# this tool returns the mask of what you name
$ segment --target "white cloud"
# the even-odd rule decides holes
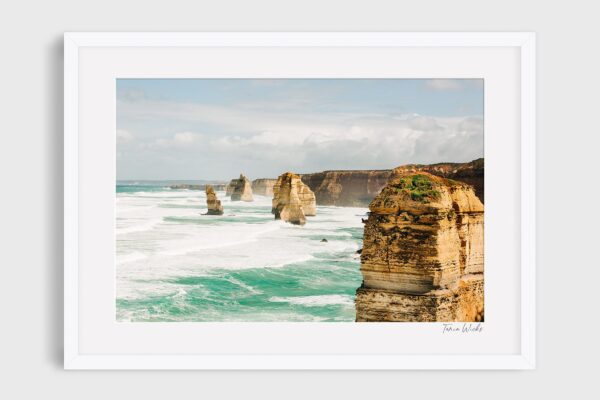
[[[173,142],[180,144],[188,144],[196,142],[200,137],[200,136],[201,135],[190,132],[179,132],[181,133],[176,133],[173,138]]]
[[[130,132],[126,130],[120,129],[119,128],[116,132],[117,143],[125,143],[133,141],[134,137],[134,135]]]
[[[270,164],[276,170],[283,170],[292,166],[315,171],[324,169],[389,168],[412,162],[427,163],[446,161],[467,161],[481,156],[483,152],[483,120],[479,117],[463,117],[441,118],[414,115],[409,117],[398,118],[393,116],[359,117],[318,125],[312,122],[305,125],[298,121],[292,121],[286,126],[282,126],[277,130],[264,131],[251,135],[219,135],[206,142],[206,152],[213,150],[228,155],[229,160],[241,162],[251,154],[260,154],[260,162]]]
[[[202,135],[197,133],[189,132],[179,132],[172,135],[172,137],[166,139],[162,138],[156,139],[154,143],[156,146],[168,148],[169,147],[184,147],[192,145],[200,142]]]
[[[121,103],[119,111],[126,122],[123,127],[136,123],[144,126],[145,138],[139,137],[138,153],[128,166],[144,173],[144,167],[179,178],[229,179],[243,172],[252,178],[275,177],[287,169],[302,173],[334,169],[386,169],[409,163],[422,163],[470,161],[483,155],[483,117],[438,117],[414,114],[374,114],[319,112],[308,110],[283,110],[266,106],[258,110],[249,110],[243,107],[172,103],[163,101],[148,101],[143,104]]]
[[[457,90],[462,88],[462,84],[459,80],[451,79],[432,79],[426,81],[426,85],[431,89],[438,90]]]

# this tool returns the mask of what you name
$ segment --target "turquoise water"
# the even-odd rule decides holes
[[[256,195],[254,202],[230,202],[223,192],[216,192],[225,209],[224,216],[205,216],[206,206],[204,191],[169,190],[159,183],[150,184],[128,183],[117,185],[117,302],[117,321],[355,321],[354,294],[361,282],[360,263],[356,250],[362,247],[362,219],[368,209],[317,206],[317,216],[308,218],[307,224],[301,227],[274,220],[271,212],[271,198]]]

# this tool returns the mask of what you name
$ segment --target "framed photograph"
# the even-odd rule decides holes
[[[65,369],[535,369],[535,33],[379,33],[215,32],[211,33],[65,33]]]

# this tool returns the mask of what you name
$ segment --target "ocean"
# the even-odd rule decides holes
[[[297,226],[275,220],[271,212],[271,197],[254,195],[254,202],[231,202],[224,191],[216,191],[226,213],[221,216],[201,215],[207,211],[205,191],[183,190],[170,190],[165,182],[118,182],[116,188],[116,319],[121,322],[172,321],[187,322],[202,321],[319,322],[350,322],[355,320],[354,295],[361,283],[360,260],[356,251],[362,247],[363,225],[360,218],[366,218],[367,208],[317,206],[317,216],[307,218],[306,226]]]

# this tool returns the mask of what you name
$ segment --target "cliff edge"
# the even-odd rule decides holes
[[[366,207],[385,186],[392,174],[392,170],[349,170],[347,171],[326,171],[301,175],[302,180],[315,193],[317,205],[324,205]],[[470,184],[475,188],[475,193],[482,203],[484,202],[484,159],[480,158],[467,163],[410,164],[402,166],[396,169],[408,172],[416,172],[421,171]]]
[[[479,200],[484,204],[484,159],[481,158],[465,163],[442,163],[425,165],[419,164],[410,164],[399,167],[396,169],[408,172],[414,172],[421,171],[426,172],[449,179],[456,180],[472,185]]]

